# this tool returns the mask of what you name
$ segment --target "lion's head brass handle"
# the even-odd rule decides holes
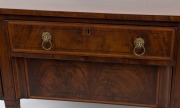
[[[42,35],[42,40],[43,40],[42,44],[42,48],[45,50],[50,50],[52,47],[52,41],[51,43],[52,38],[51,34],[48,32],[43,32]]]
[[[133,51],[136,56],[140,56],[145,54],[145,50],[144,43],[145,43],[143,38],[136,38],[134,41],[134,50]],[[140,49],[144,50],[140,53],[139,54],[137,50],[139,49]]]

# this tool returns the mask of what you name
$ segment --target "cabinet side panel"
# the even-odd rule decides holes
[[[172,67],[160,67],[158,68],[159,72],[159,76],[160,74],[159,79],[160,79],[159,82],[159,86],[160,84],[159,89],[159,97],[158,108],[169,108],[170,104],[170,96],[171,88],[172,72]]]
[[[176,56],[176,67],[174,68],[173,77],[172,91],[171,100],[171,104],[170,108],[180,108],[180,43],[179,39],[180,41],[180,36],[178,36],[177,48],[175,49],[177,49]],[[180,35],[180,30],[179,30],[180,28],[180,24],[178,28],[178,35]]]
[[[13,58],[12,61],[13,67],[14,77],[15,81],[14,79],[15,84],[16,98],[18,99],[23,98],[27,98],[27,93],[26,84],[25,73],[26,69],[25,62],[23,58]]]

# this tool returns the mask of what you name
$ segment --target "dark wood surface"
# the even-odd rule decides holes
[[[180,89],[180,80],[179,82],[180,78],[180,51],[179,46],[180,48],[180,42],[179,41],[180,37],[178,37],[177,51],[176,56],[176,61],[177,61],[176,65],[173,69],[174,73],[173,74],[173,84],[172,89],[171,102],[171,106],[169,107],[174,108],[179,108],[180,106],[180,91],[179,93]],[[180,32],[180,30],[178,30],[178,35]],[[178,25],[179,26],[180,28],[180,25]]]
[[[0,26],[1,24],[0,31],[0,44],[1,42],[0,48],[1,64],[1,75],[2,79],[3,91],[4,96],[3,99],[4,99],[6,108],[20,108],[20,100],[16,100],[16,95],[15,91],[14,78],[13,72],[11,64],[11,60],[9,50],[10,49],[7,39],[8,39],[7,37],[7,33],[5,27],[6,29],[5,25],[5,21],[1,16],[0,21]]]
[[[168,108],[170,95],[171,83],[170,84],[172,71],[170,67],[165,68],[163,67],[143,65],[130,65],[113,63],[91,62],[72,61],[62,60],[56,60],[34,59],[26,59],[18,58],[13,60],[14,71],[15,75],[16,89],[17,98],[26,97],[41,99],[50,99],[74,101],[92,102],[96,102],[114,104],[119,104],[139,106],[157,107]]]
[[[52,0],[54,1],[48,0],[39,0],[35,2],[36,1],[15,0],[12,1],[8,0],[3,0],[5,1],[1,1],[0,7],[1,8],[1,13],[10,14],[18,14],[16,13],[23,15],[32,14],[36,15],[39,14],[49,16],[49,15],[58,16],[58,15],[65,16],[70,16],[77,17],[75,16],[84,17],[89,17],[93,18],[94,17],[99,18],[97,17],[106,18],[110,18],[114,17],[114,19],[122,18],[125,17],[119,14],[123,14],[144,15],[161,15],[162,17],[149,17],[135,16],[138,17],[138,20],[146,19],[161,20],[180,20],[178,17],[173,17],[176,16],[180,16],[179,7],[180,2],[178,0],[164,1],[160,0],[156,1],[152,0],[153,1],[135,0],[125,0],[127,1],[119,0],[110,0],[112,1],[106,0],[100,0],[94,1],[84,0],[86,1],[78,0],[74,1],[70,0]],[[133,16],[124,15],[130,19],[127,20],[131,19],[135,20]],[[16,11],[12,12],[11,9],[19,9]],[[96,13],[103,13],[97,15]],[[55,11],[53,12],[47,12],[48,11]],[[172,16],[170,17],[164,17],[165,16]],[[85,14],[87,13],[93,13],[91,14]],[[47,11],[45,12],[47,13],[42,12],[43,11]],[[27,10],[31,10],[32,11],[27,11]],[[72,13],[67,13],[67,12],[71,12]],[[9,9],[11,10],[6,10]]]
[[[180,19],[179,14],[174,15],[164,14],[147,14],[139,15],[135,13],[124,14],[119,11],[114,11],[115,7],[102,11],[91,7],[89,11],[85,10],[71,10],[61,7],[56,10],[56,5],[52,10],[47,8],[47,10],[41,7],[33,9],[20,7],[15,7],[19,5],[9,5],[9,1],[1,3],[0,6],[7,3],[7,5],[2,6],[0,10],[0,41],[1,73],[3,92],[6,108],[20,108],[20,103],[19,99],[24,98],[53,99],[59,100],[91,102],[144,106],[160,108],[180,108],[180,85],[179,81],[180,77],[179,71],[179,38],[180,33],[179,30],[180,26],[179,25]],[[145,39],[145,47],[148,49],[144,56],[136,56],[132,54],[134,38],[138,37],[141,37]],[[49,51],[44,51],[41,46],[42,42],[41,35],[44,30],[49,31],[53,36],[54,47]],[[87,35],[87,28],[92,28],[92,37]],[[74,7],[69,7],[69,9],[73,9]],[[101,5],[105,6],[105,2]]]
[[[107,103],[105,102],[112,103],[120,103],[139,104],[144,104],[148,106],[156,106],[158,83],[158,76],[157,67],[151,66],[134,65],[130,65],[103,63],[85,62],[67,61],[45,60],[31,59],[26,60],[27,68],[28,86],[29,96],[33,98],[53,98],[67,100],[69,99],[83,101],[83,100],[95,102],[97,101]],[[141,76],[138,75],[141,74]]]
[[[132,58],[138,58],[133,52],[134,44],[134,40],[137,38],[143,38],[145,42],[145,50],[146,50],[145,54],[138,59],[145,59],[168,60],[172,60],[173,58],[174,47],[175,33],[176,28],[160,27],[136,26],[131,26],[99,24],[92,24],[70,23],[46,22],[47,23],[41,22],[34,22],[8,21],[7,24],[8,27],[12,51],[15,52],[38,53],[44,53],[44,50],[41,45],[43,41],[42,36],[43,32],[49,32],[52,36],[52,43],[53,47],[48,52],[48,54],[67,54],[72,55],[76,54],[78,55],[108,57]],[[89,28],[89,34],[87,33]]]
[[[3,99],[3,91],[2,84],[2,80],[0,76],[0,99],[4,100]]]
[[[24,16],[22,15],[31,16],[41,16],[52,17],[73,18],[81,18],[90,19],[88,18],[95,19],[101,19],[118,20],[122,20],[139,21],[158,21],[162,22],[166,21],[171,22],[180,22],[180,17],[178,16],[159,15],[154,15],[134,14],[119,14],[105,13],[101,13],[81,12],[63,11],[55,11],[35,10],[30,10],[12,9],[8,9],[0,8],[0,14],[5,15],[19,15]]]
[[[2,84],[1,71],[1,59],[0,62],[0,99],[3,99],[3,91]]]

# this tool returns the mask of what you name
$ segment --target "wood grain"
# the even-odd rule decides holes
[[[180,37],[178,37],[178,42],[177,46],[176,59],[177,63],[176,61],[176,67],[173,68],[174,72],[173,75],[172,88],[171,103],[171,108],[179,108],[180,106],[180,91],[179,93],[180,89],[180,81],[179,83],[180,77]],[[180,30],[178,30],[178,34],[180,34]],[[180,29],[180,24],[179,27]]]
[[[2,81],[1,74],[0,75],[0,99],[3,99],[3,87],[2,89],[3,85],[2,87]],[[0,72],[1,73],[1,71]]]
[[[20,100],[16,101],[12,101],[6,100],[5,103],[5,107],[8,108],[20,108]]]
[[[2,78],[1,73],[1,57],[0,59],[0,99],[3,99],[3,92],[2,83],[2,79],[1,76]],[[1,23],[2,25],[2,19],[0,19],[0,36],[2,33],[2,28]]]
[[[44,52],[43,54],[21,53],[11,53],[11,56],[14,57],[32,58],[34,58],[48,59],[65,60],[71,60],[82,61],[99,62],[105,62],[114,63],[131,64],[141,64],[162,66],[175,66],[175,64],[176,62],[172,60],[165,60],[167,61],[161,60],[154,60],[138,59],[121,58],[111,57],[105,57],[97,56],[99,57],[89,56],[84,56],[77,54],[72,55],[60,54],[61,55],[55,54],[49,54],[48,52]]]
[[[7,40],[7,32],[4,31],[6,31],[5,20],[0,15],[0,25],[2,25],[0,29],[0,41],[1,45],[0,46],[1,68],[1,73],[3,88],[4,99],[6,107],[7,108],[20,108],[20,101],[18,100],[16,100],[16,95],[14,85],[13,71],[12,69],[10,55],[9,50],[10,46],[7,44],[9,44]]]
[[[111,102],[117,104],[121,102],[135,104],[142,104],[151,106],[156,105],[157,87],[157,78],[158,74],[157,71],[157,67],[153,66],[133,65],[129,65],[105,63],[80,62],[49,60],[27,59],[27,73],[29,88],[29,93],[30,97],[58,98],[61,99],[75,99],[83,101],[84,100],[94,101]]]
[[[180,20],[180,16],[145,15],[119,14],[119,10],[108,13],[108,11],[104,12],[95,9],[95,11],[88,10],[88,12],[84,10],[78,11],[58,10],[36,10],[12,9],[12,7],[8,9],[0,9],[0,53],[1,73],[4,101],[5,99],[6,108],[20,108],[20,103],[19,99],[24,98],[33,98],[62,100],[105,103],[110,104],[120,104],[138,106],[144,106],[156,108],[179,108],[180,99],[179,89],[180,91],[179,74],[179,40],[180,28],[179,24]],[[145,41],[145,46],[147,49],[146,55],[140,57],[134,56],[132,53],[134,38],[138,37],[142,37]],[[47,51],[42,50],[41,45],[42,42],[41,35],[43,31],[48,31],[52,33],[54,45],[51,51]],[[87,37],[87,28],[91,28],[91,35]],[[152,3],[157,1],[148,1]],[[27,5],[18,5],[22,7]],[[82,1],[85,2],[93,2],[91,1]],[[28,5],[28,2],[24,1],[20,3],[26,2]],[[107,3],[103,2],[102,5]],[[68,8],[74,8],[73,6]],[[168,1],[168,6],[170,5]],[[98,6],[96,7],[103,8]]]
[[[160,84],[159,89],[159,98],[158,102],[159,100],[158,108],[171,108],[170,105],[171,100],[170,97],[171,99],[172,81],[171,83],[172,79],[172,68],[170,67],[160,67],[158,68],[159,74],[159,84],[160,82],[159,86]]]
[[[3,88],[2,84],[2,80],[1,76],[2,78],[1,73],[1,57],[0,59],[0,99],[3,99],[3,90],[2,86]]]
[[[26,72],[26,67],[25,60],[23,58],[19,59],[21,58],[16,59],[18,58],[13,58],[12,61],[13,70],[15,87],[16,94],[16,98],[17,100],[23,98],[28,98],[27,88],[26,79],[25,70]]]
[[[173,58],[174,45],[175,35],[175,28],[165,27],[157,27],[135,26],[109,25],[88,24],[72,23],[59,23],[59,24],[47,22],[46,23],[42,22],[24,22],[18,21],[14,22],[9,20],[8,27],[10,38],[12,50],[14,52],[40,53],[45,52],[41,45],[43,40],[42,39],[42,33],[46,31],[52,34],[52,38],[53,48],[47,53],[52,54],[67,54],[72,55],[76,54],[80,55],[93,56],[117,57],[130,58],[139,58],[134,55],[133,51],[134,45],[134,40],[139,37],[144,39],[145,43],[146,53],[138,59],[148,59],[165,60],[169,59],[169,60]],[[90,28],[90,34],[88,37],[87,32],[88,28]]]

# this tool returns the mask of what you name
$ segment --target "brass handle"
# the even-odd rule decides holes
[[[45,50],[50,50],[52,47],[52,42],[51,41],[52,37],[50,33],[48,32],[43,32],[42,35],[42,40],[43,40],[42,44],[42,48]]]
[[[143,38],[137,38],[134,40],[134,44],[135,46],[133,50],[133,51],[136,56],[140,56],[145,54],[145,50],[144,43],[145,43]],[[140,53],[137,53],[138,48],[139,49],[140,49],[144,50]]]

